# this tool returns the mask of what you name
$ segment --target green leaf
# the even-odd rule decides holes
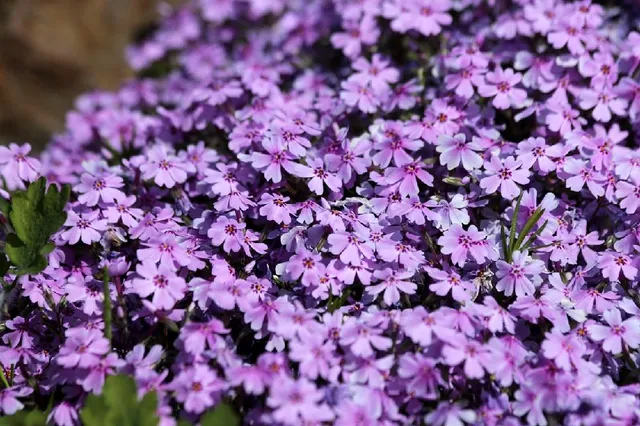
[[[46,244],[40,248],[39,252],[42,256],[46,256],[50,254],[55,248],[55,245],[51,243],[48,243]]]
[[[40,247],[46,244],[50,238],[64,223],[66,219],[64,208],[69,198],[70,188],[66,185],[61,192],[53,184],[45,194],[46,178],[41,178],[35,182],[31,183],[26,191],[13,193],[10,217],[11,222],[17,235],[27,246]]]
[[[157,395],[154,391],[147,393],[142,400],[138,399],[135,381],[131,377],[123,375],[107,377],[101,396],[91,395],[87,398],[84,408],[79,412],[84,426],[157,426],[160,418],[156,415],[157,403]]]
[[[45,413],[41,411],[37,410],[23,410],[11,416],[0,417],[0,426],[45,426],[47,422]]]
[[[11,206],[10,201],[0,197],[0,213],[1,213],[8,219],[9,219],[9,215],[11,208]]]
[[[4,277],[8,271],[10,266],[10,263],[4,253],[0,253],[0,278]]]
[[[515,251],[514,245],[515,241],[517,224],[517,219],[521,205],[523,195],[523,191],[521,191],[516,202],[511,220],[511,227],[509,236],[509,240],[507,257],[507,261],[510,262],[512,257],[513,251]]]
[[[531,217],[528,219],[519,235],[514,247],[513,246],[513,251],[518,250],[521,246],[525,238],[533,228],[540,219],[545,212],[545,209],[536,209]]]
[[[61,192],[56,185],[51,185],[48,190],[44,198],[43,207],[44,215],[46,219],[45,226],[45,231],[51,236],[63,226],[66,220],[67,216],[64,209],[69,199],[70,193],[70,185],[63,185]]]
[[[240,417],[230,405],[226,403],[222,403],[203,415],[200,422],[201,426],[240,426]]]
[[[20,240],[16,234],[9,234],[6,241],[5,250],[12,264],[17,267],[17,275],[32,274],[37,274],[46,268],[47,264],[47,259],[36,248],[27,246]]]

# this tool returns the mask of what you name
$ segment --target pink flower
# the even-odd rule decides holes
[[[212,239],[212,244],[215,246],[223,245],[223,250],[228,253],[240,251],[242,247],[244,236],[245,223],[238,223],[235,219],[231,219],[225,216],[220,216],[207,232],[207,236]]]
[[[445,135],[441,135],[438,139],[438,143],[436,149],[440,153],[440,164],[445,165],[450,171],[457,167],[462,163],[464,169],[470,171],[481,167],[483,163],[482,157],[476,151],[482,150],[473,142],[466,142],[466,137],[462,132],[453,137]]]
[[[444,297],[450,292],[454,300],[460,302],[464,302],[470,299],[474,288],[473,284],[467,281],[462,280],[459,274],[452,269],[441,270],[435,268],[427,267],[426,270],[428,275],[436,282],[429,285],[429,289],[438,295]]]
[[[587,327],[588,332],[591,339],[597,342],[602,342],[602,347],[604,351],[610,352],[615,355],[623,351],[623,342],[632,349],[636,349],[640,344],[640,319],[633,317],[623,321],[619,310],[615,308],[604,312],[603,316],[608,326],[593,324]]]
[[[282,168],[289,173],[295,173],[297,165],[292,161],[294,157],[286,150],[286,146],[281,140],[276,138],[267,137],[261,142],[267,153],[253,152],[250,158],[254,167],[262,171],[266,179],[278,184],[282,179]]]
[[[356,107],[365,113],[374,113],[377,109],[379,102],[375,96],[373,90],[369,88],[367,84],[355,78],[351,78],[346,81],[342,82],[341,86],[343,90],[340,93],[340,97],[349,107]]]
[[[285,197],[277,194],[275,195],[265,193],[263,194],[259,203],[262,207],[260,209],[260,214],[266,216],[268,219],[280,224],[281,223],[287,224],[291,223],[291,216],[294,212],[293,208],[286,202],[290,200],[290,197]]]
[[[340,332],[340,344],[349,347],[352,353],[358,356],[367,357],[374,355],[376,349],[382,351],[388,350],[392,345],[392,340],[382,335],[384,331],[368,316],[357,318],[351,317],[346,321]]]
[[[612,118],[612,112],[619,116],[623,116],[627,115],[627,108],[628,102],[624,99],[617,97],[616,93],[611,88],[605,87],[598,91],[589,89],[583,89],[580,94],[580,108],[586,110],[593,109],[592,115],[594,119],[601,122],[608,123]]]
[[[311,179],[308,183],[309,189],[316,193],[318,195],[322,195],[324,191],[324,184],[333,192],[339,192],[343,182],[335,175],[326,171],[321,158],[307,159],[307,160],[308,166],[302,165],[298,165],[295,173],[297,176]]]
[[[568,158],[564,166],[564,171],[573,176],[566,179],[566,186],[573,191],[580,192],[585,184],[593,195],[596,198],[604,195],[605,191],[601,183],[603,182],[604,178],[601,174],[595,171],[591,165],[587,165],[584,161],[573,158]]]
[[[481,179],[480,183],[480,187],[484,189],[488,195],[496,192],[500,188],[501,195],[505,198],[509,200],[516,198],[520,192],[520,190],[517,184],[524,185],[528,184],[530,172],[528,169],[522,169],[522,165],[521,161],[517,160],[510,156],[504,160],[500,160],[497,156],[492,156],[491,161],[484,165],[487,172],[488,176]]]
[[[455,334],[449,322],[441,311],[429,312],[422,306],[413,309],[403,310],[400,319],[400,325],[405,334],[414,342],[426,347],[431,346],[434,336],[441,340],[446,341]]]
[[[409,272],[395,271],[390,268],[386,268],[383,270],[374,271],[374,275],[377,279],[382,280],[382,283],[366,287],[367,293],[376,296],[384,291],[383,299],[388,306],[390,306],[396,303],[400,300],[400,292],[411,295],[411,294],[415,294],[417,288],[416,284],[408,280],[412,278],[414,274],[413,272]]]
[[[586,346],[579,337],[574,334],[569,334],[565,335],[556,331],[547,334],[546,338],[543,342],[541,347],[543,354],[547,359],[554,360],[558,367],[566,371],[570,371],[581,364],[582,358],[586,351]]]
[[[396,32],[404,33],[412,29],[415,29],[425,36],[438,35],[442,30],[442,26],[450,25],[452,22],[452,17],[447,12],[451,6],[449,0],[444,0],[432,3],[410,2],[384,2],[383,9],[383,16],[388,19],[392,19],[391,28]]]
[[[337,32],[332,35],[330,40],[334,47],[341,49],[346,56],[352,58],[358,57],[362,49],[362,45],[370,46],[376,42],[380,34],[380,31],[377,26],[374,17],[370,14],[365,14],[359,21],[357,20],[343,22],[345,32]]]
[[[142,244],[148,248],[142,248],[137,251],[137,255],[139,260],[144,263],[161,263],[178,270],[179,266],[187,266],[191,261],[186,252],[183,242],[178,242],[175,236],[170,234],[162,234]]]
[[[162,144],[158,144],[148,151],[145,158],[147,161],[143,163],[140,167],[143,179],[153,179],[157,185],[172,188],[177,184],[185,183],[189,173],[195,173],[196,169],[194,165],[188,162],[187,163],[170,153],[166,145]]]
[[[171,265],[163,263],[157,266],[154,262],[153,263],[140,264],[136,267],[136,271],[140,277],[132,280],[132,288],[134,292],[143,298],[153,295],[152,302],[156,308],[168,310],[172,309],[177,300],[181,300],[186,291],[187,287],[183,278],[177,276]]]
[[[550,44],[556,49],[560,49],[566,45],[569,51],[574,55],[580,55],[584,53],[586,49],[584,44],[588,39],[583,23],[574,15],[560,17],[558,25],[549,31],[547,38]]]
[[[65,226],[70,228],[61,233],[61,238],[71,244],[77,244],[80,240],[85,244],[90,245],[94,242],[100,241],[103,232],[107,230],[107,220],[103,219],[99,219],[100,215],[100,211],[96,210],[78,215],[74,210],[69,210]]]
[[[304,286],[317,285],[320,279],[324,274],[325,270],[325,266],[322,262],[322,256],[318,254],[313,253],[305,248],[297,250],[296,254],[289,259],[285,269],[292,279],[296,280],[301,278],[301,281]]]
[[[620,201],[620,208],[625,209],[626,213],[631,214],[635,213],[640,206],[640,185],[636,183],[636,179],[634,179],[634,184],[624,181],[619,181],[616,185],[616,190],[615,195]]]
[[[32,182],[36,180],[39,175],[41,167],[40,161],[34,158],[28,156],[31,150],[30,144],[18,145],[12,142],[8,147],[0,146],[0,174],[4,177],[8,190],[25,189],[24,182]]]
[[[143,216],[143,212],[141,209],[132,207],[136,201],[135,195],[131,195],[126,197],[123,197],[115,201],[114,205],[110,205],[104,212],[104,216],[109,223],[117,223],[120,221],[128,227],[132,228],[138,225]]]
[[[401,195],[406,197],[413,196],[417,196],[419,193],[418,180],[419,180],[428,186],[433,186],[433,176],[424,169],[425,165],[422,161],[417,160],[399,167],[391,167],[386,169],[383,181],[384,185],[391,185],[392,188],[397,188]]]
[[[523,80],[521,73],[516,73],[511,69],[504,70],[498,66],[495,71],[486,73],[484,83],[479,84],[478,89],[479,94],[484,97],[493,97],[492,105],[499,109],[507,109],[510,107],[520,108],[526,105],[527,95],[525,90],[514,87]]]
[[[376,127],[376,131],[373,132],[374,148],[379,151],[372,158],[374,164],[379,166],[384,169],[390,164],[392,159],[395,165],[399,167],[414,161],[414,159],[407,151],[416,151],[423,147],[424,143],[410,135],[407,135],[408,129],[399,122],[391,121],[386,121],[381,125]]]
[[[630,257],[624,254],[611,251],[606,252],[601,254],[598,260],[598,266],[602,271],[603,278],[608,278],[613,281],[617,281],[621,272],[627,279],[632,280],[636,277],[638,271],[636,267],[633,265]]]
[[[463,370],[466,376],[471,379],[481,379],[485,374],[485,369],[484,365],[488,360],[488,350],[480,343],[474,340],[471,340],[462,334],[458,334],[446,338],[446,344],[441,351],[446,364],[454,366],[458,365],[464,362]]]
[[[288,378],[283,378],[278,381],[278,385],[271,387],[269,395],[267,399],[267,406],[274,408],[273,417],[276,421],[286,425],[294,426],[309,422],[324,422],[332,420],[334,416],[333,412],[327,405],[322,402],[324,398],[324,391],[319,389],[310,381],[306,379],[295,380]]]
[[[438,244],[442,247],[442,253],[446,255],[451,255],[452,262],[462,267],[465,264],[469,254],[472,256],[477,263],[483,263],[487,257],[491,255],[486,247],[482,242],[486,237],[486,233],[478,231],[476,225],[471,225],[466,232],[461,225],[456,224],[450,227],[438,240]]]
[[[327,241],[330,245],[330,250],[332,254],[340,255],[340,260],[346,264],[360,265],[363,259],[373,259],[374,257],[372,244],[369,240],[368,235],[362,231],[358,231],[350,233],[342,232],[329,234]]]
[[[125,195],[118,189],[124,187],[123,179],[113,173],[99,171],[94,174],[84,173],[80,178],[81,182],[73,188],[82,194],[78,197],[78,201],[88,206],[97,206],[99,199],[106,203],[112,203],[124,199]]]
[[[527,251],[522,252],[514,251],[511,263],[507,263],[501,260],[496,263],[498,270],[496,274],[499,279],[495,289],[504,292],[505,296],[510,296],[515,293],[518,298],[527,295],[535,293],[536,285],[541,284],[540,274],[545,270],[544,262],[540,260],[528,259],[528,255]]]
[[[353,74],[351,78],[357,79],[362,82],[369,85],[375,93],[380,94],[387,93],[390,89],[390,84],[397,83],[400,75],[397,69],[389,66],[390,61],[384,58],[379,54],[374,54],[372,58],[371,62],[361,57],[354,61],[352,65],[354,69],[359,72]]]

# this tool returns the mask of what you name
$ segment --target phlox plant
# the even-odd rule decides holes
[[[61,131],[39,155],[26,143],[0,147],[0,272],[3,288],[0,340],[0,425],[246,425],[627,426],[640,424],[640,20],[635,1],[507,0],[193,0],[180,8],[163,8],[161,23],[125,52],[138,76],[113,92],[95,91],[80,96]]]

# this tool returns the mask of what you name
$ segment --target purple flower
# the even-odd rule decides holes
[[[132,290],[141,297],[145,298],[153,294],[152,302],[155,307],[159,309],[169,309],[173,308],[174,304],[183,297],[186,291],[186,284],[183,278],[176,275],[173,265],[164,263],[157,265],[154,263],[146,263],[137,265],[136,271],[140,278],[136,278],[132,280]]]
[[[623,321],[619,310],[615,308],[604,312],[603,316],[608,326],[593,324],[587,327],[588,332],[591,339],[597,342],[602,342],[602,349],[615,355],[621,353],[623,349],[623,343],[631,349],[637,348],[640,344],[640,318],[633,317]]]
[[[323,404],[324,392],[318,390],[313,383],[305,379],[294,380],[289,378],[283,378],[278,385],[271,388],[271,391],[267,399],[267,405],[274,408],[273,418],[277,421],[287,425],[297,425],[307,421],[327,421],[332,420],[334,416],[332,410],[325,404]]]
[[[22,386],[13,386],[11,387],[0,390],[0,409],[6,416],[10,416],[23,409],[25,405],[17,398],[23,398],[30,395],[33,391],[30,387]]]
[[[443,236],[438,239],[438,243],[442,248],[442,254],[451,255],[452,262],[460,266],[464,266],[469,254],[473,257],[476,262],[483,263],[489,255],[487,249],[481,242],[487,237],[484,233],[479,231],[475,225],[471,225],[467,232],[460,225],[455,224],[445,232]]]
[[[76,367],[85,368],[94,366],[99,364],[102,357],[109,352],[110,348],[109,342],[102,334],[101,330],[84,330],[76,330],[72,333],[67,332],[67,337],[56,358],[57,363],[67,368],[72,368]]]
[[[385,59],[379,54],[374,54],[372,58],[371,62],[362,57],[353,62],[353,67],[357,72],[351,78],[355,79],[368,85],[372,88],[375,93],[380,94],[387,93],[390,89],[391,84],[398,82],[399,78],[399,71],[389,66],[389,61]]]
[[[490,162],[485,164],[485,169],[488,175],[480,180],[480,187],[484,189],[488,195],[496,192],[500,188],[501,195],[505,198],[509,200],[516,198],[520,191],[517,184],[524,185],[529,183],[529,179],[530,173],[528,169],[522,169],[522,162],[511,157],[501,160],[497,157],[493,156]]]
[[[219,401],[221,392],[226,387],[221,379],[217,377],[215,372],[205,365],[201,364],[197,364],[191,367],[188,367],[179,372],[170,385],[171,389],[174,390],[177,400],[184,404],[185,410],[190,413],[199,414],[212,407]]]
[[[470,340],[462,334],[458,334],[447,338],[446,344],[442,350],[443,359],[446,364],[454,366],[464,362],[463,370],[467,377],[473,379],[481,379],[485,374],[485,370],[484,363],[488,363],[488,351],[483,345],[473,340]]]
[[[493,97],[492,105],[499,109],[507,109],[511,107],[520,108],[526,105],[527,95],[525,90],[515,87],[522,79],[522,75],[515,72],[511,69],[504,70],[498,66],[494,72],[488,72],[485,76],[485,82],[478,85],[478,92],[482,97]]]
[[[223,246],[223,250],[228,253],[240,251],[241,250],[244,238],[244,230],[247,224],[239,223],[234,219],[230,219],[225,216],[221,216],[211,226],[207,232],[207,236],[211,238],[213,246]]]
[[[451,6],[448,0],[444,0],[439,2],[427,5],[424,5],[418,2],[411,2],[407,3],[392,1],[385,2],[383,8],[383,15],[388,19],[392,19],[391,28],[395,31],[403,33],[413,29],[418,31],[425,36],[438,35],[441,31],[443,26],[452,24],[452,18],[447,12]]]
[[[339,192],[342,185],[341,180],[336,176],[326,171],[322,159],[311,159],[307,161],[308,166],[303,165],[299,165],[296,170],[295,174],[300,177],[311,178],[311,179],[308,183],[309,188],[318,195],[322,195],[324,191],[324,184],[333,192]]]
[[[435,426],[463,426],[463,423],[472,424],[476,421],[476,414],[473,410],[463,409],[462,404],[454,404],[447,402],[441,402],[436,409],[425,417],[425,422],[428,424],[432,424]]]
[[[474,142],[466,142],[466,136],[462,133],[452,137],[443,135],[438,138],[438,145],[436,149],[440,153],[440,164],[445,165],[450,171],[462,164],[464,168],[469,171],[481,167],[483,163],[482,157],[474,151],[480,151],[480,149]]]
[[[106,203],[114,203],[125,198],[125,194],[118,189],[124,187],[123,179],[112,173],[98,171],[92,174],[88,173],[84,173],[80,178],[81,182],[73,188],[82,194],[78,197],[78,201],[88,206],[97,206],[99,199]]]
[[[416,293],[417,285],[407,280],[414,276],[413,272],[409,272],[395,271],[390,268],[386,268],[386,269],[374,272],[374,275],[377,279],[382,281],[380,284],[368,286],[366,289],[367,293],[376,296],[383,292],[384,292],[383,299],[387,305],[392,305],[396,303],[400,300],[400,292],[411,295]]]
[[[630,257],[624,254],[611,251],[609,251],[600,255],[598,259],[598,266],[602,271],[603,277],[614,281],[619,279],[620,273],[622,273],[627,279],[632,280],[636,277],[638,271],[636,267],[633,265]]]
[[[441,270],[428,267],[426,270],[429,276],[436,282],[429,285],[429,289],[436,294],[443,297],[451,292],[453,299],[459,302],[464,302],[470,299],[472,292],[474,289],[472,283],[463,280],[458,273],[451,269]]]
[[[541,281],[540,275],[544,270],[544,262],[538,260],[530,259],[527,251],[521,252],[515,251],[512,256],[512,261],[508,263],[498,259],[496,265],[498,269],[496,274],[499,280],[496,286],[497,290],[503,292],[507,296],[511,296],[515,293],[517,297],[533,294],[537,286]]]
[[[586,351],[585,345],[576,335],[572,334],[565,335],[558,332],[547,333],[546,338],[543,342],[541,347],[544,355],[547,359],[554,360],[556,365],[560,368],[566,371],[571,371],[573,368],[581,365],[582,357]]]
[[[377,109],[379,103],[372,89],[364,82],[356,78],[352,78],[346,81],[341,84],[342,90],[340,94],[341,99],[344,100],[345,104],[351,107],[356,107],[365,113],[374,113]]]
[[[196,168],[189,162],[185,162],[170,153],[169,149],[164,144],[160,144],[149,150],[146,156],[147,161],[142,164],[140,168],[143,179],[153,179],[157,185],[172,188],[177,184],[181,184],[185,182],[190,173],[196,173]]]
[[[281,139],[275,138],[264,138],[262,144],[267,153],[253,152],[250,157],[252,162],[253,167],[263,171],[265,178],[278,184],[282,179],[282,168],[289,173],[295,173],[297,165],[292,161],[294,157],[286,150],[286,146]]]
[[[290,197],[285,197],[277,194],[275,195],[265,193],[263,194],[259,203],[262,207],[260,209],[260,214],[264,215],[269,220],[275,221],[276,223],[291,224],[291,216],[295,210],[286,202],[290,200]]]
[[[8,190],[25,189],[25,182],[33,182],[38,178],[41,168],[41,163],[36,159],[28,156],[31,150],[31,144],[25,144],[21,146],[11,143],[8,147],[4,146],[0,146],[0,174],[4,177]]]
[[[373,259],[374,257],[372,245],[367,234],[361,231],[357,231],[351,233],[343,232],[337,233],[333,233],[328,236],[327,240],[330,245],[330,250],[333,254],[340,255],[340,260],[346,264],[360,265],[364,259]]]
[[[612,118],[612,113],[621,116],[627,115],[627,109],[628,104],[626,100],[618,97],[611,88],[605,87],[599,90],[583,89],[580,95],[580,109],[589,110],[593,108],[592,117],[598,121],[606,123],[610,122]]]
[[[334,33],[331,37],[331,43],[336,47],[342,49],[345,55],[351,58],[357,57],[360,53],[363,45],[369,46],[374,44],[380,35],[380,31],[376,25],[374,17],[370,14],[366,14],[359,20],[350,20],[343,23],[345,32],[340,32]]]
[[[107,230],[107,220],[103,219],[99,219],[100,215],[100,210],[90,211],[79,215],[75,211],[71,210],[68,214],[65,226],[70,227],[61,234],[62,239],[73,245],[81,241],[85,244],[89,245],[100,240],[102,237],[101,233]]]

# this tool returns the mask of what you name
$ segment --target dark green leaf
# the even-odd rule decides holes
[[[511,249],[514,251],[519,249],[524,241],[524,240],[529,233],[540,219],[545,212],[545,210],[540,208],[535,210],[532,216],[528,219],[519,235],[514,247]]]
[[[47,422],[45,413],[41,411],[37,410],[23,410],[11,416],[0,417],[0,426],[45,426]]]
[[[11,209],[11,205],[9,201],[4,199],[0,197],[0,213],[2,213],[5,218],[9,219],[9,214]]]
[[[203,416],[200,422],[201,426],[240,426],[240,419],[238,415],[232,407],[225,403],[221,403],[212,410],[206,413]]]
[[[8,271],[9,267],[10,267],[10,263],[4,253],[0,253],[0,277],[4,277]]]
[[[519,212],[523,195],[523,191],[521,191],[516,202],[511,220],[511,227],[509,236],[508,251],[506,255],[508,262],[510,262],[512,257],[513,252],[515,249],[514,245],[516,236],[517,219]]]
[[[131,377],[123,375],[107,377],[101,396],[91,395],[87,398],[84,408],[79,412],[84,426],[156,426],[160,422],[156,414],[157,404],[157,396],[155,392],[147,393],[142,400],[138,399],[135,381]]]
[[[40,248],[39,252],[42,256],[46,256],[50,254],[55,248],[55,245],[51,243],[48,243],[46,244]]]
[[[37,274],[46,268],[47,264],[47,260],[44,256],[40,254],[39,250],[35,248],[27,246],[14,234],[9,234],[6,241],[5,250],[11,262],[17,269],[16,273],[19,275],[30,274]]]
[[[43,177],[30,184],[26,192],[22,191],[13,194],[10,216],[11,222],[18,237],[28,246],[37,247],[45,245],[53,234],[63,225],[66,219],[64,208],[69,198],[70,188],[66,185],[61,192],[53,184],[45,194],[46,181]]]

